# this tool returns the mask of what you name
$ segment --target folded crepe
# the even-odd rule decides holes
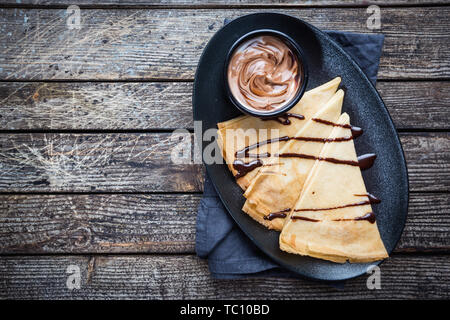
[[[288,112],[294,116],[286,118],[281,118],[270,120],[263,120],[257,117],[245,116],[241,116],[218,124],[218,143],[224,158],[230,170],[237,180],[238,185],[245,190],[261,168],[257,167],[243,175],[238,175],[238,171],[233,167],[233,163],[236,158],[236,152],[256,143],[270,139],[275,139],[282,136],[291,136],[297,133],[312,116],[315,113],[334,95],[342,79],[338,77],[330,81],[305,93],[299,103]],[[274,143],[266,144],[252,150],[253,155],[258,154],[264,154],[273,150],[277,150],[286,142],[276,142]],[[255,158],[244,157],[239,160],[245,163],[256,161]],[[268,159],[260,159],[257,161],[266,162]],[[298,119],[299,114],[305,117],[303,119]]]
[[[297,202],[286,221],[279,238],[280,248],[285,251],[296,254],[305,255],[341,263],[348,261],[361,263],[379,260],[388,257],[387,253],[380,236],[372,209],[369,195],[367,193],[358,163],[353,140],[341,142],[330,142],[326,143],[308,178]],[[335,126],[330,136],[331,139],[351,134],[349,128]],[[349,116],[344,113],[337,122],[341,125],[349,125]]]
[[[313,156],[312,158],[288,157],[272,157],[261,169],[252,181],[244,194],[247,199],[242,210],[260,223],[271,229],[281,230],[286,216],[297,201],[304,184],[315,162],[314,157],[318,157],[334,127],[312,119],[319,119],[335,123],[340,117],[344,95],[344,91],[340,90],[318,111],[314,114],[296,134],[291,137],[297,138],[289,140],[279,151],[280,154],[304,154]],[[346,132],[344,138],[351,139],[351,132]]]

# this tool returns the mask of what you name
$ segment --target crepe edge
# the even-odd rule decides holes
[[[253,210],[252,206],[246,202],[243,207],[242,210],[243,211],[256,221],[269,229],[274,230],[281,231],[284,224],[284,219],[286,218],[279,218],[272,220],[268,220],[264,219],[264,216],[259,214],[254,211]]]
[[[325,247],[321,247],[316,249],[316,250],[309,248],[307,244],[304,245],[304,248],[300,248],[295,244],[291,245],[290,243],[284,242],[283,238],[280,233],[279,244],[280,249],[286,252],[304,256],[308,256],[338,263],[346,263],[347,261],[351,263],[365,263],[377,261],[384,259],[389,257],[386,250],[382,253],[364,256],[365,255],[351,255],[340,252],[331,248]],[[322,252],[330,252],[326,254]]]

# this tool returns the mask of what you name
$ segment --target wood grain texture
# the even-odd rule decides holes
[[[448,120],[450,117],[450,82],[378,82],[376,87],[389,111],[392,118],[397,129],[441,129],[450,130],[450,124]]]
[[[197,210],[202,194],[173,194],[153,195],[107,194],[71,195],[60,194],[56,195],[0,195],[0,254],[23,254],[104,253],[193,253],[195,245],[195,227]],[[402,237],[395,252],[423,252],[450,251],[450,201],[447,194],[412,193],[410,199],[408,218]]]
[[[29,83],[0,83],[0,128],[9,130],[46,129],[58,130],[85,129],[120,129],[124,130],[145,129],[155,129],[193,128],[192,111],[192,83],[63,83],[54,83],[33,82]]]
[[[2,172],[0,179],[0,191],[82,191],[86,192],[99,191],[137,191],[141,192],[150,191],[158,192],[171,191],[200,191],[203,183],[202,166],[193,164],[175,164],[171,162],[171,154],[175,147],[180,144],[180,139],[173,139],[171,134],[166,133],[158,134],[28,134],[0,135],[0,165]]]
[[[408,173],[410,186],[410,190],[421,191],[450,191],[450,133],[441,133],[437,134],[431,133],[423,133],[411,134],[401,133],[400,136],[407,163]],[[431,173],[434,177],[432,179],[428,178]]]
[[[293,279],[262,278],[228,281],[212,279],[205,262],[194,256],[196,214],[203,183],[203,165],[170,163],[170,154],[180,139],[170,139],[170,133],[153,133],[178,128],[192,128],[191,83],[201,52],[212,35],[228,20],[271,7],[270,11],[285,13],[304,19],[320,28],[372,33],[366,26],[366,2],[335,0],[301,1],[241,0],[100,0],[95,2],[84,0],[4,0],[0,10],[0,80],[25,82],[0,82],[0,152],[0,193],[0,216],[0,299],[94,299],[200,299],[255,298],[330,299],[351,298],[412,299],[450,298],[450,201],[450,133],[400,133],[407,158],[411,190],[408,219],[395,254],[381,266],[382,290],[367,290],[365,276],[347,282],[344,290],[337,290],[323,284]],[[449,130],[450,78],[449,20],[450,8],[447,0],[376,0],[369,3],[381,5],[381,29],[376,31],[386,35],[377,86],[398,128],[405,130]],[[13,133],[7,130],[33,131],[110,130],[150,130],[145,133]],[[81,290],[69,290],[66,286],[68,265],[80,266],[82,274]],[[66,6],[81,5],[81,29],[68,29]],[[53,194],[26,194],[29,192],[57,192]],[[119,194],[113,192],[140,192],[136,194]],[[42,9],[15,9],[34,6]],[[58,79],[65,82],[41,82]]]
[[[66,22],[68,15],[64,9],[0,9],[0,43],[3,53],[0,57],[0,79],[21,80],[38,80],[63,79],[67,80],[98,79],[112,80],[135,79],[192,79],[202,50],[215,32],[222,27],[225,19],[233,19],[259,10],[218,9],[214,10],[164,9],[145,10],[119,9],[84,9],[81,13],[81,29],[69,29]],[[449,21],[450,7],[419,7],[415,8],[383,8],[381,29],[376,31],[386,35],[380,66],[379,77],[383,79],[412,78],[448,78],[450,74]],[[289,14],[303,19],[322,29],[333,29],[358,32],[373,32],[365,27],[368,15],[365,8],[305,8],[301,9],[273,9],[273,11]]]
[[[168,133],[154,133],[132,134],[127,133],[107,134],[48,134],[32,133],[30,134],[8,134],[0,135],[0,167],[2,171],[0,178],[0,191],[7,192],[41,191],[90,192],[95,191],[184,192],[201,191],[203,186],[202,165],[189,162],[185,164],[175,164],[170,161],[176,146],[185,145],[186,141],[182,142]],[[448,164],[450,160],[450,133],[402,133],[400,136],[407,160],[410,184],[410,189],[414,191],[449,191],[450,181],[450,168]]]
[[[0,195],[0,253],[59,253],[70,252],[74,253],[165,252],[177,253],[194,252],[195,224],[197,209],[201,196],[200,194],[160,194],[156,195],[106,194],[88,195]]]
[[[211,279],[206,263],[194,256],[151,256],[51,256],[29,257],[0,257],[0,284],[4,287],[0,292],[0,298],[19,299],[138,299],[302,299],[341,299],[345,298],[362,299],[418,299],[449,298],[450,286],[450,257],[429,255],[421,256],[393,256],[381,265],[381,290],[368,290],[366,283],[368,275],[347,281],[343,290],[338,290],[327,285],[298,279],[278,278],[259,278],[230,281]],[[81,273],[81,288],[77,290],[69,290],[66,285],[67,277],[66,270],[69,265],[79,266]]]
[[[119,7],[124,6],[128,7],[136,6],[165,7],[209,7],[214,8],[219,6],[234,7],[277,7],[292,6],[296,7],[327,6],[368,6],[367,1],[355,0],[321,0],[309,1],[287,0],[248,0],[244,1],[240,0],[124,0],[102,0],[93,2],[88,0],[3,0],[2,3],[6,5],[16,6],[20,5],[43,6],[61,6],[78,5],[82,7],[89,7],[108,6]],[[384,0],[373,0],[369,3],[381,6],[421,5],[444,4],[449,2],[445,0],[396,0],[392,1]]]
[[[192,83],[180,82],[156,83],[98,83],[94,82],[82,83],[26,82],[9,83],[0,83],[0,128],[7,130],[104,130],[111,129],[116,130],[157,129],[193,128],[192,115]],[[377,87],[394,120],[396,127],[400,129],[450,129],[450,125],[447,121],[450,116],[450,82],[437,81],[435,82],[378,82]]]

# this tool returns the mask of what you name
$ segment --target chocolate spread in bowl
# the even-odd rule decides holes
[[[229,86],[232,94],[244,107],[258,111],[272,111],[281,107],[287,104],[295,97],[300,85],[300,74],[301,70],[298,59],[286,43],[282,40],[274,36],[262,35],[250,39],[240,44],[233,54],[228,66],[227,74]]]

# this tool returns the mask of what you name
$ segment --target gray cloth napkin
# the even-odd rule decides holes
[[[224,207],[206,173],[204,185],[204,193],[198,209],[196,240],[196,252],[199,257],[208,259],[209,270],[214,278],[223,279],[232,279],[273,276],[278,277],[298,277],[293,273],[280,267],[256,247],[239,228]],[[363,34],[333,31],[326,31],[327,34],[343,47],[346,52],[352,56],[371,81],[375,85],[384,38],[383,34]]]

